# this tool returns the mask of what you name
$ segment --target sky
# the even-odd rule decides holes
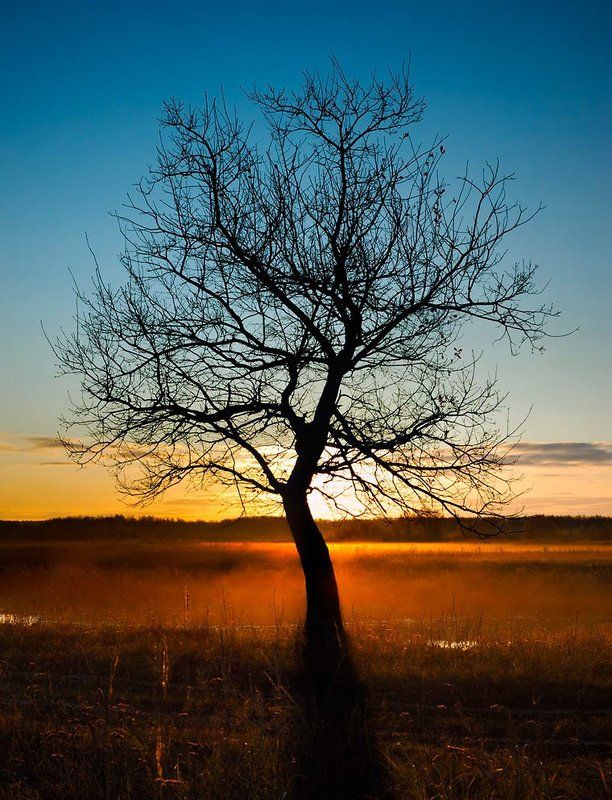
[[[22,2],[3,5],[0,35],[0,463],[0,518],[35,518],[67,514],[128,512],[103,469],[71,466],[55,441],[70,384],[58,377],[41,325],[53,339],[62,327],[70,330],[74,306],[71,274],[84,286],[93,269],[86,233],[106,276],[121,280],[116,255],[123,243],[110,212],[120,208],[131,185],[144,175],[154,159],[162,101],[173,96],[197,103],[205,93],[224,96],[247,120],[252,113],[242,91],[255,85],[298,86],[304,69],[326,71],[333,52],[348,73],[359,78],[410,62],[415,91],[427,101],[427,112],[414,137],[427,142],[437,132],[448,136],[446,165],[451,174],[499,157],[503,168],[515,173],[514,197],[532,207],[545,203],[545,211],[513,238],[507,259],[532,259],[550,283],[546,296],[562,311],[557,333],[578,329],[571,336],[548,341],[544,354],[512,357],[501,347],[487,348],[486,357],[508,391],[512,416],[517,422],[530,411],[523,434],[524,503],[526,510],[550,513],[612,513],[612,371],[610,367],[612,275],[610,249],[610,101],[612,6],[607,2],[380,2],[211,3],[207,2]],[[235,510],[227,500],[178,490],[149,510],[157,514],[191,517],[231,516]]]

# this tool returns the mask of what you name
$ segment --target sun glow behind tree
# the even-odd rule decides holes
[[[505,264],[503,242],[534,215],[506,198],[507,176],[493,163],[476,179],[467,174],[449,185],[440,174],[446,146],[437,138],[427,148],[414,145],[410,130],[424,112],[405,71],[365,85],[349,80],[335,61],[328,77],[307,76],[300,92],[269,90],[249,95],[270,129],[269,146],[264,152],[250,141],[250,131],[224,105],[206,100],[200,109],[168,102],[157,166],[141,184],[120,221],[126,242],[122,263],[128,280],[114,289],[97,269],[92,294],[80,292],[76,331],[57,342],[56,353],[64,371],[81,377],[81,394],[72,416],[89,434],[81,443],[66,439],[67,450],[80,462],[100,461],[112,467],[124,491],[147,501],[188,479],[201,488],[212,482],[234,487],[245,507],[261,496],[283,506],[304,567],[308,600],[307,629],[341,626],[338,597],[329,554],[308,505],[313,490],[342,512],[471,514],[495,524],[512,495],[505,467],[514,432],[498,425],[505,398],[494,377],[479,375],[479,356],[463,352],[461,333],[467,323],[487,324],[515,352],[523,343],[537,349],[553,310],[537,298],[536,266],[529,262]]]

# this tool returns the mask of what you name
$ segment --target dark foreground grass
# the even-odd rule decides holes
[[[328,687],[315,686],[305,670],[296,628],[280,625],[268,629],[198,626],[170,629],[0,625],[0,797],[9,799],[86,798],[163,800],[358,797],[518,800],[603,797],[612,788],[610,738],[610,643],[601,628],[584,626],[556,634],[515,626],[484,630],[478,619],[447,618],[410,625],[354,622],[349,626],[355,675],[341,667]]]

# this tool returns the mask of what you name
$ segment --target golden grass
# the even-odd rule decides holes
[[[282,597],[301,592],[300,577],[290,550],[228,549],[97,547],[62,555],[14,549],[0,576],[1,613],[14,614],[0,628],[0,797],[13,800],[82,799],[230,800],[349,797],[433,800],[573,800],[604,797],[612,786],[610,735],[612,673],[608,551],[599,549],[503,550],[384,550],[343,545],[333,549],[345,598],[352,656],[360,682],[319,695],[305,676],[299,645],[299,606],[283,606]],[[19,621],[21,612],[41,619]],[[221,591],[212,610],[205,605]]]
[[[0,796],[8,798],[196,798],[291,798],[299,779],[315,781],[312,770],[332,771],[339,752],[319,753],[317,764],[303,760],[304,728],[313,725],[296,661],[295,629],[247,630],[229,624],[219,627],[84,629],[72,626],[4,626],[0,634],[2,657],[0,750],[3,754]],[[584,798],[604,796],[607,770],[612,766],[605,742],[609,735],[610,643],[604,632],[582,628],[544,637],[540,629],[516,631],[513,639],[503,640],[498,630],[485,630],[479,621],[448,617],[425,624],[408,626],[355,623],[350,628],[356,664],[367,692],[370,757],[386,774],[387,796],[401,798]],[[443,642],[478,642],[470,648],[439,646]],[[344,744],[356,733],[349,727],[341,733]],[[354,724],[366,724],[359,714]]]

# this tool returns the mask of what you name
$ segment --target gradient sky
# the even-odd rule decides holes
[[[61,465],[63,454],[49,440],[58,430],[57,417],[66,406],[67,383],[54,378],[53,358],[41,330],[41,320],[51,337],[70,323],[74,305],[69,270],[85,285],[93,267],[84,236],[86,232],[107,275],[119,277],[116,259],[122,241],[108,212],[120,207],[131,184],[142,176],[153,159],[162,100],[171,96],[197,102],[204,91],[215,95],[222,85],[227,100],[248,117],[250,110],[240,91],[255,84],[296,85],[304,68],[325,70],[332,50],[349,73],[358,76],[399,66],[410,57],[416,91],[427,99],[428,112],[415,137],[427,141],[436,131],[448,135],[446,167],[452,177],[469,161],[473,166],[499,157],[504,168],[517,174],[515,197],[534,207],[542,201],[547,207],[531,225],[513,238],[509,258],[529,258],[542,266],[542,275],[551,281],[548,295],[563,312],[558,331],[580,328],[571,338],[551,340],[544,355],[510,358],[502,347],[486,351],[490,365],[498,364],[502,384],[509,388],[512,414],[517,421],[532,407],[523,438],[540,449],[525,450],[524,466],[533,490],[526,503],[529,510],[612,514],[611,453],[606,443],[612,439],[610,196],[611,175],[610,104],[612,5],[608,2],[354,2],[234,3],[184,2],[23,2],[3,5],[0,39],[0,192],[0,517],[36,517],[62,513],[123,511],[104,472]],[[190,516],[224,515],[228,508],[221,502],[177,493],[155,508],[156,512]]]

